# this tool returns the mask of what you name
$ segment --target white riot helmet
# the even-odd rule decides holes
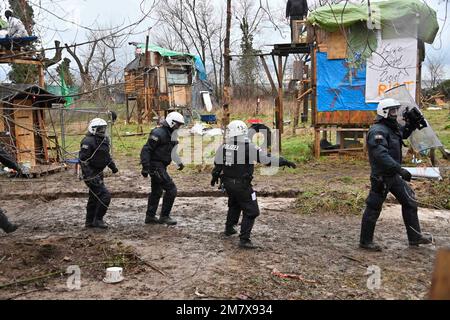
[[[177,124],[184,125],[185,123],[183,115],[177,112],[172,112],[168,114],[165,120],[170,128],[172,128]]]
[[[98,135],[100,136],[105,135],[107,126],[107,122],[104,120],[100,118],[96,118],[92,120],[91,120],[88,127],[88,131],[93,135]]]
[[[228,138],[236,137],[241,136],[246,136],[248,133],[248,128],[246,124],[243,121],[239,120],[234,120],[229,123],[227,127],[226,136]]]
[[[389,110],[394,108],[396,109],[400,108],[401,105],[400,102],[395,99],[389,98],[387,98],[380,101],[377,108],[377,114],[382,117],[386,119],[389,115]]]

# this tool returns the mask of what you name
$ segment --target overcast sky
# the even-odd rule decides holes
[[[39,4],[45,9],[34,8],[37,22],[36,29],[38,34],[43,40],[43,47],[53,47],[53,40],[60,40],[64,43],[74,43],[86,40],[86,31],[83,27],[95,28],[130,24],[140,19],[149,8],[153,0],[72,0],[31,0],[30,3]],[[441,58],[445,63],[448,77],[450,77],[450,22],[445,20],[446,13],[450,15],[450,4],[447,8],[446,1],[438,0],[421,0],[437,11],[441,30],[433,45],[427,45],[427,55]],[[288,42],[289,28],[283,25],[284,37],[271,28],[265,28],[256,40],[259,45]],[[138,34],[130,36],[130,41],[139,41],[144,42],[147,28],[157,25],[157,16],[153,14],[134,30]],[[269,0],[273,14],[278,17],[282,17],[284,13],[286,0]],[[118,59],[122,63],[130,60],[133,56],[133,48],[125,44]],[[224,0],[212,0],[218,9],[226,4]],[[8,0],[1,0],[2,13],[7,6]],[[308,1],[311,7],[315,1]],[[61,16],[63,19],[56,18]],[[140,6],[145,3],[144,7]]]

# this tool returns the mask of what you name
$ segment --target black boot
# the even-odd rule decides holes
[[[18,226],[9,222],[9,221],[3,210],[0,209],[0,229],[2,229],[7,233],[11,233],[17,230],[18,228]]]
[[[85,223],[85,228],[94,228],[94,224],[93,221],[90,221],[86,220]]]
[[[369,242],[371,243],[361,243],[360,242],[359,247],[365,249],[369,251],[378,252],[382,251],[382,247],[379,245],[373,242]]]
[[[145,222],[145,224],[158,224],[159,222],[159,220],[154,216],[146,215]]]
[[[178,224],[177,223],[177,221],[172,219],[170,216],[161,216],[158,222],[161,224],[174,225]]]
[[[250,241],[252,240],[245,240],[241,239],[239,243],[239,247],[245,249],[254,249],[259,248]]]
[[[234,226],[230,227],[226,227],[224,232],[225,236],[231,236],[239,232],[234,228]]]
[[[416,247],[417,247],[422,244],[423,245],[429,244],[433,244],[434,240],[432,235],[424,235],[422,234],[420,238],[417,240],[413,241],[409,241],[409,246]]]
[[[102,218],[98,219],[94,219],[93,224],[92,222],[92,226],[93,228],[106,229],[108,228],[108,225],[104,222]]]

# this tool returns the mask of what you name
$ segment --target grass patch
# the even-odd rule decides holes
[[[423,112],[425,117],[429,122],[439,138],[442,143],[446,148],[450,148],[450,113],[448,107],[441,110],[424,110]]]
[[[313,158],[312,137],[308,134],[303,135],[289,137],[282,139],[282,155],[289,160],[299,163],[304,163],[309,161]]]
[[[352,214],[357,215],[361,213],[365,205],[365,200],[367,196],[367,190],[330,190],[326,188],[318,188],[314,189],[308,188],[309,191],[306,191],[301,194],[296,201],[296,207],[299,213],[302,214],[309,215],[319,213],[348,214]]]
[[[443,173],[444,179],[441,181],[425,181],[419,184],[415,189],[416,197],[418,200],[420,206],[425,207],[439,209],[443,209],[450,210],[450,175]]]

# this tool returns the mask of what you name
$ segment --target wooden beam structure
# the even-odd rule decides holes
[[[450,249],[442,249],[438,251],[435,263],[435,267],[432,280],[432,284],[429,298],[433,300],[450,300]]]

